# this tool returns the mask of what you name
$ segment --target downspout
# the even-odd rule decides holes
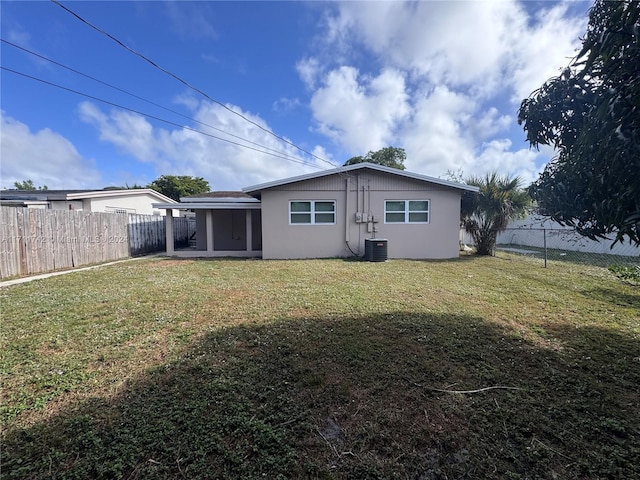
[[[350,179],[347,177],[345,181],[345,190],[346,194],[345,207],[345,241],[347,242],[347,246],[350,239],[350,224],[351,216],[349,200],[350,200]]]

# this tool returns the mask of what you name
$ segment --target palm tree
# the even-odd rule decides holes
[[[465,229],[471,236],[476,246],[477,254],[482,255],[494,255],[497,234],[505,230],[510,220],[523,216],[531,203],[531,199],[528,193],[520,187],[521,181],[519,177],[511,178],[507,176],[500,177],[496,171],[483,177],[472,177],[466,180],[467,184],[479,187],[479,192],[464,199],[462,203],[461,220]]]

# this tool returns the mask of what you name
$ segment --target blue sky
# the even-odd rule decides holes
[[[391,145],[406,148],[408,171],[442,178],[448,170],[476,176],[493,170],[532,181],[554,154],[550,149],[530,150],[516,118],[520,101],[570,62],[585,31],[590,2],[496,0],[490,1],[339,2],[61,2],[64,6],[207,95],[209,99],[153,66],[51,2],[1,2],[1,66],[132,109],[126,110],[9,72],[1,70],[1,145],[0,188],[12,187],[13,182],[28,179],[51,188],[98,188],[148,183],[163,174],[202,176],[214,190],[227,190],[341,165],[346,159]],[[128,95],[21,50],[16,45],[135,95]],[[251,149],[217,139],[213,135],[247,146]]]

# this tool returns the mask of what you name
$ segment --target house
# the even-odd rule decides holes
[[[178,204],[174,200],[152,189],[129,189],[117,190],[109,189],[105,190],[0,190],[0,205],[9,206],[45,209],[51,209],[78,210],[96,212],[119,213],[133,213],[149,215],[160,215],[165,213],[162,209],[156,209],[152,206],[154,202],[161,202],[165,204]]]
[[[188,251],[175,251],[169,248],[166,254],[183,257],[202,257],[233,256],[275,259],[344,257],[364,254],[366,239],[385,238],[390,258],[437,259],[457,257],[459,253],[460,199],[464,191],[476,192],[478,188],[370,163],[362,163],[246,187],[240,192],[218,192],[182,199],[178,205],[155,203],[154,208],[190,210],[195,211],[197,228],[195,249]],[[167,210],[167,239],[172,235],[172,214]]]

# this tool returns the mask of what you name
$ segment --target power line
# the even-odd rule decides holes
[[[283,154],[273,153],[249,146],[223,138],[180,124],[152,115],[94,96],[42,79],[12,69],[1,65],[0,69],[64,90],[88,98],[128,111],[135,113],[142,116],[197,133],[219,140],[241,147],[249,149],[254,151],[311,167],[323,169],[317,165],[308,163],[302,160],[286,156]]]
[[[96,82],[145,102],[194,122],[225,134],[261,148],[267,150],[289,157],[289,155],[278,150],[265,146],[206,123],[193,118],[132,93],[87,74],[37,53],[4,39],[0,38],[2,42],[51,63]]]
[[[337,165],[306,150],[283,137],[262,126],[256,122],[237,112],[227,106],[221,102],[215,99],[172,72],[164,68],[141,53],[133,49],[117,38],[104,30],[85,19],[61,3],[57,0],[50,0],[55,4],[85,24],[112,40],[131,53],[146,61],[155,68],[170,76],[184,85],[243,119],[280,140],[313,157],[334,167],[337,167]]]

